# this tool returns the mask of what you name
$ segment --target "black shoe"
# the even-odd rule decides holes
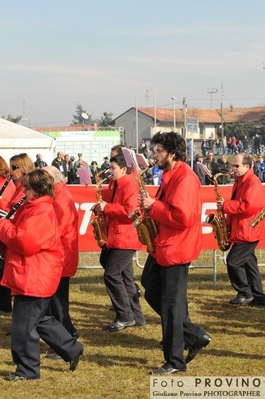
[[[159,368],[156,369],[152,371],[150,371],[150,374],[160,374],[158,375],[167,374],[172,374],[180,372],[184,372],[186,371],[186,367],[185,369],[180,369],[174,368],[171,364],[167,363],[164,364],[164,365]]]
[[[26,380],[27,378],[23,376],[20,376],[15,374],[11,374],[7,376],[6,375],[4,379],[7,381],[13,382],[21,380]]]
[[[115,319],[111,324],[106,327],[107,330],[111,332],[114,332],[122,330],[128,327],[131,327],[135,325],[135,320],[122,322],[117,319]]]
[[[211,341],[211,337],[207,334],[204,335],[204,336],[199,339],[195,345],[189,348],[187,357],[186,358],[186,363],[188,363],[192,360],[193,360],[200,350],[208,345]]]
[[[253,306],[265,306],[265,299],[255,298],[254,296],[254,299],[246,305]]]
[[[253,301],[253,296],[247,297],[240,295],[237,296],[233,299],[232,299],[228,302],[233,305],[246,305]]]
[[[47,354],[45,357],[45,358],[53,360],[57,360],[61,359],[61,356],[54,352],[53,353]]]
[[[73,372],[73,370],[74,372],[79,362],[80,358],[80,357],[83,353],[84,352],[84,348],[83,347],[74,359],[70,361],[70,365],[69,370]]]

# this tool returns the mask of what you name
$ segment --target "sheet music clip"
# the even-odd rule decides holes
[[[207,167],[207,166],[201,163],[202,162],[197,162],[197,166],[198,166],[202,173],[210,178],[213,178],[213,176],[211,172]]]
[[[124,156],[127,167],[129,167],[135,169],[139,171],[139,168],[137,160],[135,151],[127,148],[122,148],[122,152]]]

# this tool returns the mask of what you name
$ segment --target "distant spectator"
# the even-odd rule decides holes
[[[243,152],[243,142],[240,140],[238,140],[237,149],[238,153],[239,153]]]
[[[207,149],[210,149],[208,150],[213,151],[214,144],[214,140],[213,140],[212,136],[210,136],[207,141]]]
[[[195,161],[193,165],[193,170],[197,175],[198,176],[200,181],[202,185],[204,185],[206,184],[205,175],[202,171],[198,165],[200,162],[202,165],[203,161],[203,155],[201,154],[197,154],[195,158]]]
[[[242,139],[243,145],[243,151],[246,153],[248,153],[249,147],[248,149],[249,145],[249,142],[247,136],[244,136],[243,141]]]
[[[235,136],[234,135],[231,139],[231,150],[232,154],[237,154],[238,152],[237,141]]]
[[[264,159],[262,155],[259,155],[257,159],[254,163],[253,168],[254,174],[260,178],[260,174],[261,164],[262,163]]]
[[[206,157],[207,151],[207,143],[206,139],[203,139],[203,140],[201,144],[201,149],[203,157]]]
[[[231,164],[228,160],[226,155],[223,154],[217,161],[217,163],[216,174],[221,173],[224,175],[218,177],[218,183],[221,184],[229,184],[231,179]]]
[[[36,157],[36,161],[34,163],[35,167],[39,169],[44,167],[47,166],[47,163],[43,161],[42,155],[41,154],[37,154]]]
[[[92,184],[96,184],[96,178],[95,180],[96,175],[100,172],[100,168],[98,167],[98,163],[95,161],[93,161],[92,160],[90,169],[91,173],[91,182]]]
[[[69,184],[73,184],[74,182],[74,168],[69,155],[67,154],[66,154],[62,163],[63,169],[63,174],[66,178],[66,183]]]
[[[73,166],[74,182],[74,184],[80,184],[80,181],[78,173],[78,168],[81,168],[82,166],[83,159],[82,158],[82,153],[78,153],[78,158],[75,162]]]
[[[63,173],[64,172],[62,162],[63,164],[64,158],[64,154],[63,152],[59,152],[58,151],[57,156],[52,162],[52,166],[54,166]]]
[[[139,147],[139,153],[141,153],[145,155],[146,157],[145,152],[146,154],[146,146],[147,148],[146,142],[145,140],[141,140]]]
[[[109,158],[107,155],[105,158],[104,156],[103,162],[101,166],[101,170],[105,170],[105,171],[102,175],[102,179],[105,179],[105,182],[103,183],[108,184],[109,182],[109,178],[110,180],[111,173],[109,169],[110,167],[110,163]]]
[[[213,152],[209,151],[208,155],[207,153],[207,158],[203,160],[203,163],[211,173],[213,177],[215,175],[217,168],[217,164],[214,158],[214,156]],[[213,179],[206,175],[205,177],[205,181],[206,185],[210,185],[213,184]]]
[[[224,155],[227,151],[227,138],[228,137],[224,136],[222,142],[223,151],[222,152]]]
[[[265,162],[263,156],[260,155],[258,158],[258,161],[254,163],[254,173],[258,176],[261,181],[261,182],[265,182]]]
[[[254,153],[256,154],[260,154],[260,149],[261,139],[259,135],[257,133],[254,138]]]
[[[163,170],[158,167],[160,166],[156,165],[152,168],[153,182],[153,184],[156,185],[160,185],[162,180],[162,176]]]

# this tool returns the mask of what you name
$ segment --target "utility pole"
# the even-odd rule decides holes
[[[187,138],[187,110],[186,97],[183,97],[183,127],[184,125],[183,137],[185,140],[186,142]]]
[[[216,88],[208,88],[207,91],[208,95],[209,93],[211,97],[211,109],[212,107],[212,95],[218,92],[218,89]]]
[[[224,133],[223,118],[223,105],[221,102],[221,147],[223,151],[224,154],[224,147],[223,143]]]

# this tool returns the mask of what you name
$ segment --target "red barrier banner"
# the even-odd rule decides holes
[[[92,226],[89,226],[89,222],[91,217],[91,208],[96,200],[96,194],[95,185],[84,186],[74,185],[69,185],[68,187],[72,195],[78,211],[79,219],[79,248],[80,252],[99,251],[100,249],[94,237]],[[216,212],[216,200],[215,191],[213,186],[202,186],[202,215],[201,219],[202,223],[202,250],[218,249],[216,241],[213,234],[211,225],[206,224],[205,221],[207,215],[212,212]],[[223,198],[228,200],[231,196],[232,186],[220,186],[220,191]],[[155,196],[158,188],[157,186],[145,186],[151,196]],[[259,243],[259,247],[265,247],[265,240]],[[144,245],[142,249],[145,249]],[[265,192],[265,185],[264,190]]]

